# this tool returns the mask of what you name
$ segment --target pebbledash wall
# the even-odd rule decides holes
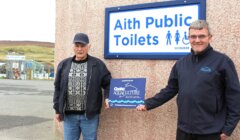
[[[145,77],[147,78],[146,91],[146,98],[153,96],[157,92],[166,85],[170,71],[176,60],[130,60],[116,59],[108,60],[104,59],[104,28],[105,14],[104,12],[106,7],[111,7],[164,1],[162,0],[56,0],[56,31],[55,54],[55,66],[63,59],[73,55],[72,50],[72,41],[73,37],[76,32],[84,32],[89,35],[92,46],[89,54],[98,57],[104,61],[111,72],[114,78]],[[100,126],[98,135],[98,139],[103,140],[174,140],[175,138],[177,114],[176,103],[176,98],[158,108],[147,112],[138,112],[133,109],[116,109],[102,110],[100,121]],[[225,53],[231,57],[235,64],[239,75],[240,75],[240,9],[239,10],[240,4],[238,0],[207,0],[207,5],[206,10],[207,16],[207,20],[211,26],[213,35],[212,46],[219,51]],[[240,140],[240,126],[239,124],[229,140]]]

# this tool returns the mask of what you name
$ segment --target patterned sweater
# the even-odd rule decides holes
[[[87,58],[86,60],[80,61],[73,60],[69,74],[68,79],[68,89],[66,109],[66,113],[83,113],[86,109],[86,98],[87,74]]]

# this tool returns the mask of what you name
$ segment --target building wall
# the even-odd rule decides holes
[[[55,56],[55,66],[63,59],[73,55],[72,50],[72,41],[73,37],[76,32],[84,32],[89,35],[92,46],[89,54],[98,57],[104,61],[111,72],[114,78],[143,77],[147,77],[146,92],[146,98],[151,97],[162,88],[166,86],[167,80],[171,69],[175,61],[171,60],[124,60],[120,59],[116,60],[106,60],[103,58],[104,54],[104,24],[105,8],[119,6],[162,1],[164,0],[107,0],[56,0],[56,33]],[[175,138],[177,114],[175,98],[158,108],[147,112],[138,112],[133,109],[111,109],[102,111],[98,138],[101,140],[174,140]],[[240,50],[239,46],[240,40],[240,4],[238,0],[207,0],[207,19],[212,29],[213,37],[212,46],[217,50],[227,54],[232,58],[236,66],[238,74],[240,74]],[[240,126],[238,126],[229,140],[240,140]]]

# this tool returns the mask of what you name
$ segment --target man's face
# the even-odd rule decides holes
[[[87,56],[90,46],[89,44],[85,45],[81,43],[75,43],[73,49],[76,56],[75,60],[80,61],[78,60],[83,60],[87,58]]]
[[[208,30],[205,28],[204,28],[200,30],[198,29],[190,29],[189,32],[189,39],[192,49],[196,55],[197,54],[200,53],[206,49],[212,38],[211,34],[210,36]]]

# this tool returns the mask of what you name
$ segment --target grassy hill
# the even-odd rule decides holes
[[[29,59],[37,61],[41,63],[46,64],[53,66],[54,64],[54,43],[44,42],[25,41],[0,41],[0,61],[5,61],[6,59],[6,55],[8,55],[8,53],[15,53],[21,55],[25,55],[26,59]]]

